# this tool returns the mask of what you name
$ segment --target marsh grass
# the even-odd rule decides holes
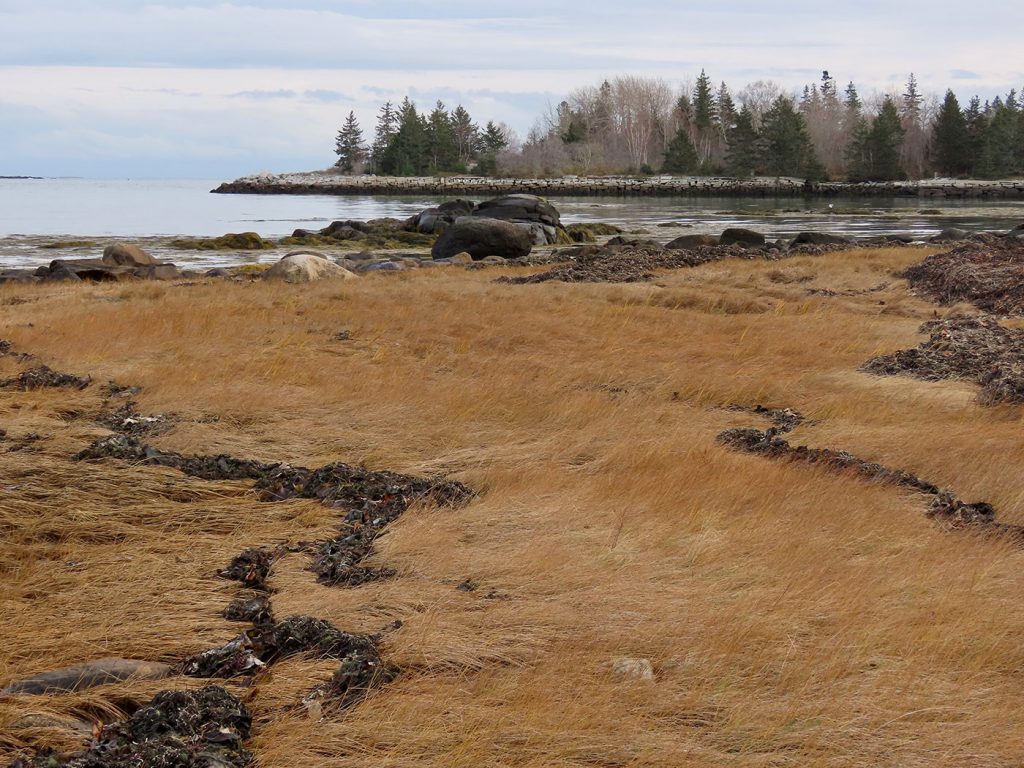
[[[337,514],[310,501],[259,504],[244,483],[208,483],[159,468],[69,462],[69,456],[103,433],[88,417],[101,408],[98,384],[110,379],[141,385],[140,410],[178,415],[175,430],[154,440],[163,448],[316,465],[337,460],[416,474],[447,473],[482,492],[462,510],[413,508],[380,540],[373,561],[398,570],[397,578],[349,590],[317,585],[301,554],[286,556],[271,575],[276,615],[311,613],[350,631],[376,631],[397,618],[404,626],[386,637],[386,655],[405,670],[399,679],[343,716],[319,722],[294,704],[333,671],[322,662],[291,659],[239,692],[258,717],[253,747],[261,766],[1008,766],[1024,761],[1022,551],[1008,542],[942,530],[925,517],[922,498],[897,489],[728,452],[713,439],[725,427],[759,425],[757,417],[723,409],[733,403],[797,408],[811,419],[791,436],[792,442],[845,449],[953,488],[963,499],[991,501],[1006,522],[1024,523],[1020,410],[977,406],[971,384],[876,378],[855,371],[872,355],[918,344],[917,325],[940,310],[911,296],[893,273],[924,256],[918,249],[807,256],[778,264],[732,261],[664,274],[654,284],[499,286],[489,272],[436,270],[301,287],[264,283],[4,289],[0,316],[5,336],[55,369],[94,376],[87,391],[0,392],[0,424],[11,437],[39,431],[41,453],[0,453],[0,612],[4,616],[0,684],[32,672],[109,655],[171,661],[226,641],[240,629],[219,616],[236,587],[211,576],[244,547],[330,536]],[[174,682],[109,685],[79,694],[0,700],[0,760],[30,745],[72,748],[83,739],[67,729],[18,725],[29,714],[107,718]],[[654,682],[623,682],[610,669],[620,657],[651,659]],[[861,292],[887,280],[883,291],[831,297],[808,296],[809,287]],[[11,358],[0,358],[0,378],[20,369]],[[479,584],[472,593],[455,589],[467,577]]]

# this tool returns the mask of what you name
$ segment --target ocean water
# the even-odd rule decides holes
[[[49,239],[138,238],[181,235],[214,236],[230,232],[253,231],[269,238],[287,235],[297,228],[318,229],[337,219],[406,218],[440,200],[423,196],[306,196],[210,194],[221,179],[190,180],[0,179],[0,266],[28,266],[64,255],[38,247]],[[951,225],[971,230],[1007,230],[1024,221],[1024,202],[951,201],[912,199],[835,200],[831,209],[827,200],[794,198],[557,198],[552,199],[566,224],[579,221],[603,221],[656,235],[670,232],[717,233],[731,226],[747,226],[764,232],[771,237],[785,237],[806,230],[852,235],[907,234],[923,239]],[[211,254],[201,261],[238,262],[238,255]],[[280,256],[270,251],[257,258],[274,259]],[[659,229],[658,224],[673,224],[673,229]],[[179,264],[190,258],[178,256]]]

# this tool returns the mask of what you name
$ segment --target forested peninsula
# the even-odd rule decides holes
[[[398,176],[415,176],[472,172],[476,175],[523,177],[608,174],[691,174],[742,178],[752,176],[798,176],[812,180],[891,181],[939,176],[995,179],[1024,172],[1024,108],[1017,90],[985,102],[975,95],[964,108],[951,89],[941,98],[923,93],[912,73],[901,93],[875,93],[863,98],[852,81],[841,90],[827,70],[819,83],[807,84],[798,98],[771,81],[759,80],[734,93],[724,81],[716,87],[704,70],[691,88],[676,89],[659,79],[625,75],[574,91],[540,118],[522,141],[508,126],[490,120],[481,128],[461,104],[450,111],[440,101],[426,114],[408,97],[397,108],[389,102],[381,106],[371,143],[367,144],[354,113],[350,113],[336,139],[337,168],[343,172]]]

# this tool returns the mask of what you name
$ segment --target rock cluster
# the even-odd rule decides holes
[[[140,247],[127,244],[113,244],[105,249],[101,259],[57,259],[45,266],[41,266],[34,271],[17,270],[0,273],[0,284],[7,282],[109,282],[133,279],[160,280],[174,280],[182,276],[178,268],[173,264],[159,261]]]
[[[991,181],[942,179],[893,182],[827,182],[808,184],[805,179],[792,177],[760,177],[744,179],[718,177],[658,176],[633,177],[615,176],[565,176],[557,178],[493,178],[469,176],[414,177],[347,176],[328,172],[256,174],[222,184],[213,191],[217,193],[350,195],[365,194],[416,194],[446,196],[479,196],[523,193],[547,196],[686,196],[801,197],[807,195],[827,197],[894,197],[1024,199],[1024,179]]]
[[[436,207],[426,209],[410,219],[407,226],[422,234],[432,234],[444,236],[448,229],[457,224],[468,225],[467,220],[477,219],[494,220],[511,223],[527,232],[533,245],[546,245],[573,241],[562,226],[558,210],[544,198],[528,194],[511,194],[477,203],[468,200],[460,199],[448,201]],[[505,255],[500,252],[490,252],[482,255]]]

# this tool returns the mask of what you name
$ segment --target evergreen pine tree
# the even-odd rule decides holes
[[[719,134],[719,141],[720,145],[723,149],[727,148],[729,131],[734,127],[737,115],[735,104],[727,84],[723,81],[720,85],[716,98],[718,114]]]
[[[970,101],[964,115],[967,126],[968,142],[968,149],[970,161],[969,170],[972,175],[976,175],[981,155],[987,121],[986,116],[982,108],[980,97],[974,95]]]
[[[434,109],[427,120],[426,127],[426,144],[428,156],[427,170],[431,173],[435,173],[456,170],[459,162],[459,154],[457,140],[451,122],[450,117],[443,103],[438,101]]]
[[[1008,176],[1016,172],[1020,167],[1018,152],[1020,110],[1016,109],[1016,99],[1010,100],[1006,103],[997,97],[993,101],[984,131],[981,151],[976,168],[977,175],[983,178],[998,178]]]
[[[765,114],[762,122],[761,133],[765,171],[769,174],[783,176],[805,176],[810,169],[817,172],[816,161],[803,117],[795,108],[791,99],[781,95]]]
[[[967,120],[952,89],[947,91],[943,104],[933,124],[932,147],[935,166],[939,172],[953,176],[967,173],[972,166],[971,144]]]
[[[459,165],[466,168],[476,157],[479,150],[480,138],[480,132],[478,127],[473,121],[468,111],[460,103],[451,114],[451,127],[457,145]]]
[[[382,171],[387,174],[398,176],[412,176],[426,173],[430,160],[427,142],[427,131],[425,121],[419,114],[414,103],[406,96],[397,112],[397,130],[389,141],[382,160]]]
[[[397,131],[397,115],[394,110],[392,103],[388,101],[381,108],[378,113],[374,139],[370,152],[370,163],[376,173],[384,173],[382,165],[389,144]]]
[[[490,120],[485,127],[480,140],[481,147],[477,170],[484,175],[495,175],[497,171],[497,157],[499,153],[508,147],[508,140],[501,128]]]
[[[900,162],[902,170],[911,178],[919,178],[924,175],[928,153],[928,138],[922,122],[922,109],[923,97],[919,91],[915,75],[910,73],[905,92],[902,97],[902,107],[900,115],[901,127],[903,131],[900,149]]]
[[[738,177],[747,177],[752,175],[758,170],[759,154],[759,136],[754,127],[752,115],[745,105],[736,117],[735,123],[728,133],[728,147],[725,159],[727,170],[730,175]]]
[[[367,151],[364,145],[362,132],[353,110],[350,112],[336,138],[336,145],[335,152],[339,158],[335,165],[345,173],[352,173],[363,161],[366,157]]]
[[[868,133],[867,144],[869,162],[867,169],[868,179],[880,181],[897,180],[903,176],[900,161],[900,150],[903,138],[903,129],[895,101],[887,96]]]
[[[677,131],[669,143],[664,155],[664,160],[661,171],[665,173],[684,174],[693,173],[697,168],[699,163],[696,151],[687,131],[681,127]]]
[[[710,159],[716,143],[717,113],[714,95],[710,79],[703,68],[694,89],[692,104],[692,123],[695,134],[695,145],[701,165],[707,164]]]

